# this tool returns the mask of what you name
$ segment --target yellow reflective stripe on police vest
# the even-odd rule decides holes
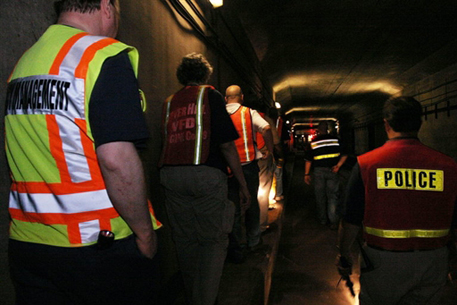
[[[337,153],[333,154],[328,154],[324,155],[314,156],[314,160],[318,160],[330,158],[335,158],[340,156],[340,153]]]
[[[249,111],[249,108],[245,107],[242,107],[241,112],[241,120],[243,132],[244,147],[246,155],[246,160],[247,162],[251,161],[251,157],[249,153],[249,142],[247,132],[245,115],[246,111]]]
[[[204,94],[206,87],[202,86],[200,89],[197,101],[196,122],[196,134],[195,141],[194,160],[194,164],[196,165],[200,164],[201,160],[202,147],[203,133],[203,106]]]
[[[448,236],[450,229],[432,230],[415,229],[407,230],[387,230],[379,229],[368,227],[364,227],[365,232],[372,235],[384,238],[436,238]]]
[[[377,189],[417,190],[422,191],[436,191],[443,192],[444,188],[444,172],[440,170],[413,169],[399,168],[379,168],[377,171]]]

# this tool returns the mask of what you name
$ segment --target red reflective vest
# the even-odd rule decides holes
[[[388,141],[385,145],[358,158],[361,174],[365,187],[364,235],[367,243],[384,249],[402,251],[421,249],[435,249],[445,246],[449,237],[454,207],[457,197],[457,165],[451,158],[422,144],[416,139],[397,139]]]
[[[208,96],[208,88],[215,89],[210,86],[187,86],[175,94],[169,97],[164,105],[163,116],[163,125],[164,147],[162,151],[162,157],[159,165],[195,165],[204,164],[209,157],[210,143],[211,117]]]
[[[241,163],[244,163],[254,161],[256,156],[255,143],[253,136],[253,129],[251,113],[249,107],[240,106],[239,109],[232,114],[230,116],[235,127],[240,137],[234,141],[238,152]]]

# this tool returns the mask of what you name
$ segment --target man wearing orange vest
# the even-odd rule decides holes
[[[176,72],[179,81],[184,87],[168,98],[164,105],[163,118],[164,145],[160,165],[161,184],[165,187],[166,205],[177,253],[180,268],[183,276],[188,302],[194,305],[214,305],[218,294],[219,284],[227,251],[228,235],[233,226],[234,206],[228,199],[227,188],[227,164],[240,185],[240,196],[243,204],[249,204],[249,194],[234,142],[239,137],[225,109],[223,96],[212,86],[206,85],[212,73],[212,67],[202,54],[191,53],[184,57]]]
[[[263,157],[256,144],[256,133],[260,132],[264,139],[268,150],[272,153],[274,148],[272,132],[269,124],[260,116],[258,112],[242,105],[244,97],[240,87],[236,85],[231,85],[226,90],[226,108],[240,136],[235,143],[251,197],[251,204],[247,209],[241,205],[237,197],[238,189],[236,182],[229,179],[229,197],[236,205],[236,210],[234,226],[230,238],[228,258],[235,262],[243,262],[244,256],[241,245],[242,235],[241,212],[245,209],[245,219],[247,246],[249,250],[256,250],[256,247],[261,244],[260,215],[260,209],[257,197],[259,186],[259,169],[257,160]]]
[[[114,39],[117,33],[119,18],[119,5],[117,0],[61,0],[56,3],[58,23],[49,27],[39,40],[21,57],[8,81],[5,122],[7,155],[12,179],[9,208],[11,218],[9,253],[11,274],[16,290],[16,304],[149,304],[153,297],[155,269],[153,260],[157,247],[154,229],[160,226],[153,217],[152,208],[148,203],[142,165],[136,149],[143,147],[148,136],[148,130],[143,116],[137,79],[138,55],[137,50]]]
[[[347,207],[344,218],[342,237],[339,243],[340,253],[338,267],[340,274],[347,278],[351,273],[351,247],[361,227],[363,227],[365,260],[360,279],[361,286],[360,305],[373,304],[385,305],[404,304],[439,304],[439,291],[445,285],[448,269],[448,249],[445,245],[455,245],[451,236],[456,227],[457,177],[457,165],[453,159],[422,144],[417,137],[421,124],[422,107],[413,97],[397,97],[389,99],[385,104],[383,111],[385,129],[389,140],[381,147],[358,157],[358,161],[353,170],[348,183],[346,203]]]

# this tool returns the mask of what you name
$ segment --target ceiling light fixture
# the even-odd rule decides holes
[[[210,1],[214,8],[217,8],[223,6],[223,0],[210,0]]]

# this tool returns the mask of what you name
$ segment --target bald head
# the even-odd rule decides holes
[[[241,88],[237,85],[231,85],[226,89],[226,93],[225,98],[227,104],[232,103],[237,103],[242,104],[243,102],[243,96]]]

